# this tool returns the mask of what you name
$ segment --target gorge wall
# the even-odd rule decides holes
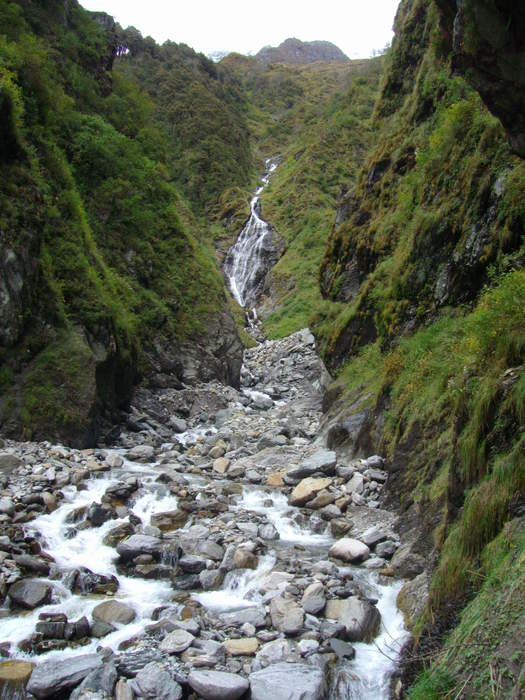
[[[58,440],[81,446],[92,445],[103,430],[107,430],[129,402],[135,382],[141,378],[161,387],[212,376],[234,384],[238,381],[243,349],[228,305],[223,283],[205,239],[206,228],[202,213],[217,187],[246,180],[251,158],[234,98],[221,99],[223,88],[213,64],[186,47],[166,46],[162,51],[132,31],[123,32],[109,17],[98,13],[92,17],[73,1],[65,3],[1,2],[0,23],[6,32],[0,43],[2,130],[0,134],[1,178],[0,264],[1,294],[1,377],[0,422],[3,434]],[[189,86],[186,92],[177,91],[176,115],[193,105],[209,117],[182,123],[163,111],[161,97],[148,95],[128,74],[136,68],[115,69],[116,56],[121,63],[135,63],[144,83],[157,78],[156,73],[171,71]],[[223,120],[234,145],[217,140],[217,124],[209,120]],[[216,162],[217,179],[201,180]],[[196,151],[196,132],[201,151]]]
[[[523,9],[507,1],[402,0],[397,14],[395,42],[387,55],[373,60],[285,65],[232,54],[216,65],[187,47],[169,42],[161,47],[132,28],[123,30],[104,14],[89,15],[74,2],[0,2],[0,135],[0,426],[3,435],[56,440],[79,446],[93,445],[122,416],[138,383],[152,390],[212,379],[237,384],[243,348],[237,327],[244,322],[243,312],[228,299],[218,266],[249,214],[249,200],[264,158],[279,156],[279,166],[263,196],[264,217],[273,224],[281,258],[266,278],[260,305],[266,334],[281,338],[309,324],[335,380],[324,398],[323,433],[329,447],[351,458],[380,452],[388,464],[387,503],[398,511],[409,583],[400,600],[415,641],[407,651],[404,689],[409,698],[486,697],[519,698],[524,689],[523,590],[525,458],[524,202]]]

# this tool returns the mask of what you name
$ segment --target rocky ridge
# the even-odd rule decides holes
[[[73,698],[190,698],[192,692],[205,699],[242,697],[250,687],[251,698],[267,698],[268,687],[280,687],[285,698],[304,698],[346,697],[350,687],[358,690],[376,682],[376,697],[386,697],[394,665],[368,641],[398,652],[405,634],[393,602],[401,584],[391,578],[418,574],[397,534],[395,514],[381,508],[383,488],[390,474],[381,457],[349,461],[326,448],[318,435],[322,394],[329,377],[316,353],[314,338],[306,329],[280,341],[266,341],[245,353],[240,390],[218,384],[138,392],[134,408],[113,449],[79,450],[43,443],[4,443],[0,457],[3,486],[0,503],[0,581],[6,608],[0,627],[1,653],[10,660],[0,663],[0,687],[23,688],[39,699],[66,692]],[[371,677],[366,660],[371,653],[375,661]]]
[[[295,38],[288,38],[277,47],[266,46],[256,54],[256,59],[264,64],[272,63],[295,64],[302,65],[319,61],[331,63],[336,63],[347,62],[349,59],[339,48],[330,42],[326,41],[318,41],[304,42]]]

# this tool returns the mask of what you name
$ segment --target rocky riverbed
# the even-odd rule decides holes
[[[165,698],[312,700],[324,698],[388,698],[397,658],[407,634],[395,603],[409,557],[396,532],[396,515],[380,508],[389,467],[379,455],[351,461],[325,448],[318,435],[323,391],[329,378],[316,352],[313,336],[306,329],[280,341],[264,341],[246,352],[240,391],[215,383],[179,389],[139,390],[125,425],[112,448],[79,451],[46,443],[4,443],[0,450],[0,595],[3,602],[0,621],[0,697],[100,699]]]

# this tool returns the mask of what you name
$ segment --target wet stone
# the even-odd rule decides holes
[[[236,700],[244,695],[249,687],[249,682],[244,678],[236,674],[214,671],[192,671],[188,678],[188,682],[191,688],[198,693],[203,700]]]
[[[51,587],[47,584],[37,580],[29,579],[23,579],[9,587],[9,597],[14,605],[28,609],[33,609],[50,601],[51,597]]]

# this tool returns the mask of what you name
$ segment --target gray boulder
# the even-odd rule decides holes
[[[300,700],[321,700],[325,697],[326,689],[324,674],[322,670],[313,666],[299,663],[279,663],[265,668],[250,675],[251,700]]]
[[[186,432],[188,428],[187,422],[183,419],[179,418],[175,416],[171,416],[169,420],[170,426],[174,433],[178,434]]]
[[[182,688],[172,677],[162,664],[157,662],[151,662],[144,667],[130,684],[135,694],[142,698],[154,700],[180,700],[182,697]]]
[[[7,497],[0,497],[0,514],[8,515],[10,516],[14,515],[15,511],[15,506],[11,498]]]
[[[103,661],[101,657],[95,654],[88,654],[65,659],[44,661],[35,668],[27,685],[27,690],[38,698],[55,697],[62,692],[76,687],[81,681],[98,668],[102,667]]]
[[[361,642],[371,642],[379,632],[381,620],[380,614],[376,607],[365,601],[354,596],[346,599],[339,621],[345,628],[345,636],[348,641]]]
[[[314,582],[307,587],[304,592],[301,603],[305,612],[315,615],[324,609],[326,601],[323,583],[318,582]]]
[[[287,471],[287,476],[293,479],[302,479],[313,475],[317,473],[322,473],[329,476],[335,474],[335,469],[337,461],[337,456],[334,451],[326,450],[319,450],[295,467]]]
[[[176,654],[181,653],[189,647],[195,638],[194,635],[182,629],[177,629],[165,636],[159,648],[169,654]]]
[[[352,538],[342,538],[333,545],[332,546],[329,551],[329,555],[335,558],[351,563],[358,563],[364,561],[369,557],[370,553],[369,547],[364,543]]]
[[[70,700],[111,700],[113,697],[113,693],[117,679],[117,672],[114,664],[110,662],[106,662],[100,667],[91,672],[73,692],[70,697]]]
[[[161,550],[162,544],[160,539],[152,536],[135,534],[120,542],[117,546],[117,552],[123,561],[127,561],[131,560],[138,556],[143,554],[158,555]]]
[[[23,466],[23,461],[18,457],[10,453],[5,452],[0,454],[0,471],[3,475],[7,476],[15,469],[19,467]]]
[[[280,539],[279,533],[273,524],[270,523],[259,526],[258,534],[262,539],[271,541]]]
[[[280,662],[293,660],[294,661],[298,661],[298,655],[293,650],[288,640],[279,638],[275,640],[268,642],[261,647],[257,653],[256,658],[256,663],[259,668],[263,668]]]
[[[9,596],[11,600],[15,605],[28,609],[33,609],[37,607],[50,602],[51,596],[51,587],[47,584],[41,581],[33,579],[23,579],[13,584],[9,589]]]
[[[420,555],[412,551],[412,545],[403,545],[395,553],[391,561],[391,566],[397,576],[404,578],[413,578],[424,571],[426,563],[425,559]]]
[[[126,458],[130,460],[145,463],[150,462],[154,460],[154,447],[147,445],[138,445],[127,452]]]
[[[303,629],[304,619],[304,613],[300,606],[292,599],[286,599],[280,596],[273,598],[270,604],[270,613],[273,627],[278,630],[290,635],[298,634]]]
[[[248,680],[236,674],[216,671],[192,671],[188,678],[188,682],[191,688],[197,692],[199,696],[206,700],[236,700],[244,695],[249,688],[249,684]]]
[[[251,607],[245,609],[221,614],[220,618],[222,626],[229,627],[229,626],[236,627],[248,622],[258,628],[266,626],[266,614],[264,608],[260,607]]]
[[[116,623],[128,624],[134,620],[136,616],[135,610],[130,606],[115,600],[110,600],[102,602],[94,608],[92,614],[95,621],[112,625]]]

